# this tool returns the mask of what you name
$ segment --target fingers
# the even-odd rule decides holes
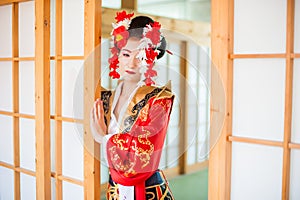
[[[97,116],[99,120],[101,115],[102,116],[103,113],[101,113],[101,109],[102,105],[101,106],[101,101],[98,101],[97,104]]]
[[[103,118],[104,114],[103,101],[102,101],[99,99],[97,99],[94,103],[92,111],[93,116],[91,117],[96,121]]]

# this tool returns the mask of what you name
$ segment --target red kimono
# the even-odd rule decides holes
[[[146,199],[173,199],[172,195],[169,189],[166,181],[162,173],[158,168],[159,163],[168,125],[173,102],[174,96],[166,86],[161,88],[150,86],[143,86],[138,89],[130,102],[126,111],[126,116],[122,121],[122,130],[110,137],[106,144],[106,151],[110,174],[110,178],[107,195],[107,199],[118,199],[118,193],[117,184],[128,186],[134,186],[134,193],[135,199],[141,200]],[[114,93],[110,91],[101,91],[101,98],[103,101],[105,116],[105,120],[108,126],[110,122],[111,105]]]

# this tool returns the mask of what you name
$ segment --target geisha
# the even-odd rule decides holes
[[[91,127],[93,136],[96,141],[102,144],[105,159],[109,168],[110,177],[108,182],[107,199],[112,200],[131,200],[135,199],[139,200],[148,199],[174,199],[172,195],[167,182],[162,172],[158,167],[169,121],[173,103],[174,97],[168,84],[161,87],[155,86],[154,78],[157,76],[157,72],[153,69],[155,61],[163,56],[166,50],[166,40],[162,35],[160,29],[161,25],[150,18],[145,16],[139,16],[132,19],[133,14],[128,14],[124,11],[117,13],[116,22],[113,26],[112,36],[114,45],[111,49],[112,56],[109,61],[111,71],[109,75],[113,78],[120,78],[118,85],[114,91],[101,90],[99,86],[95,94],[99,97],[95,102],[91,112]]]

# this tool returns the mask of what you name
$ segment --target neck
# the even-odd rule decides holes
[[[121,95],[128,96],[132,93],[137,86],[137,82],[127,81],[124,80],[122,89],[121,94]]]

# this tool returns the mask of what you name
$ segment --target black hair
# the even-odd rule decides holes
[[[146,25],[150,24],[154,22],[150,17],[144,16],[138,16],[132,19],[128,30],[129,34],[129,37],[133,37],[142,38],[143,36],[143,28],[147,26]],[[164,37],[162,36],[160,43],[160,46],[157,48],[160,52],[157,57],[157,59],[161,58],[164,54],[166,50],[166,47],[167,43]]]

